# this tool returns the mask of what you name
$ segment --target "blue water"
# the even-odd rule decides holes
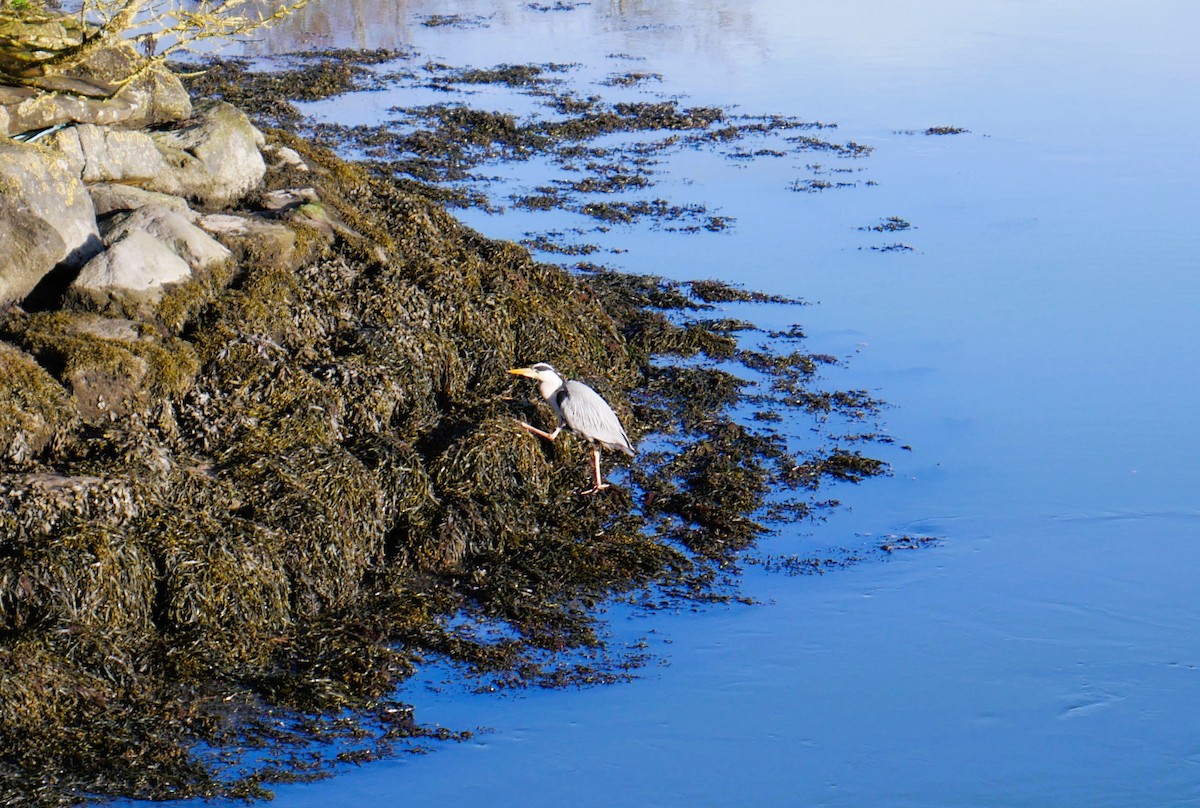
[[[453,64],[579,62],[571,80],[582,83],[627,70],[659,72],[664,82],[628,93],[685,93],[687,104],[715,104],[839,123],[827,136],[871,145],[874,154],[854,162],[820,155],[743,162],[688,151],[670,162],[655,193],[679,202],[702,201],[737,219],[732,232],[686,236],[620,228],[600,238],[627,251],[604,259],[618,267],[684,279],[715,277],[812,301],[808,308],[764,307],[746,315],[771,328],[802,321],[812,349],[849,358],[831,380],[887,399],[886,426],[910,450],[890,452],[895,476],[838,492],[850,505],[804,536],[781,536],[769,551],[784,552],[803,541],[850,547],[893,532],[943,536],[940,546],[822,576],[793,578],[750,568],[745,588],[764,604],[616,620],[619,636],[645,636],[664,662],[631,684],[588,690],[481,697],[413,685],[408,693],[423,721],[493,728],[468,742],[345,771],[329,782],[278,789],[277,805],[714,806],[1200,806],[1200,479],[1196,403],[1200,398],[1200,190],[1200,5],[1182,0],[1143,3],[731,0],[600,2],[541,13],[520,2],[457,2],[452,12],[483,17],[478,28],[428,28],[419,21],[450,4],[323,1],[267,41],[265,49],[290,50],[307,32],[330,32],[316,43],[369,47],[410,45]],[[812,161],[851,169],[856,186],[806,195],[787,190]],[[491,236],[514,238],[546,226],[532,215],[466,213],[466,221]],[[314,114],[372,118],[409,99],[374,94],[311,109]],[[858,229],[899,215],[916,229],[888,235]],[[941,124],[970,130],[950,137],[921,134]],[[538,183],[536,165],[516,170],[517,182]],[[911,251],[871,250],[902,241]]]

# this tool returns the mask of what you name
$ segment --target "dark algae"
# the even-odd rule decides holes
[[[560,63],[458,67],[424,59],[416,53],[369,51],[358,57],[340,50],[334,54],[294,55],[295,64],[269,73],[256,73],[242,60],[217,60],[192,83],[197,92],[219,95],[254,111],[257,103],[267,120],[359,155],[371,170],[449,205],[497,210],[506,204],[532,210],[560,210],[619,227],[646,222],[663,231],[687,233],[721,232],[735,225],[735,218],[695,201],[665,199],[652,194],[657,167],[664,157],[684,149],[709,149],[736,160],[825,154],[835,165],[809,163],[802,168],[809,175],[791,182],[789,188],[809,192],[866,184],[854,163],[870,155],[870,146],[828,138],[837,125],[788,116],[741,114],[724,108],[689,106],[675,96],[610,100],[601,95],[582,93],[566,79],[580,66]],[[446,103],[393,107],[390,118],[372,126],[306,122],[285,98],[311,98],[334,88],[371,90],[382,81],[447,93]],[[562,175],[536,188],[495,199],[489,192],[489,166],[537,158],[546,160]],[[535,112],[520,116],[471,103],[482,85],[502,86],[535,101]],[[624,91],[638,87],[642,95],[663,80],[657,73],[628,72],[611,75],[594,86]],[[292,82],[306,86],[302,96],[279,91]],[[555,253],[549,233],[533,241]]]
[[[767,128],[801,129],[793,119],[743,118],[668,102],[610,104],[552,88],[561,66],[500,67],[487,74],[429,68],[442,82],[501,81],[543,92],[563,115],[553,124],[452,105],[404,110],[409,130],[310,128],[272,88],[296,82],[250,74],[242,63],[216,62],[194,90],[228,97],[238,87],[274,142],[298,150],[310,169],[272,168],[264,191],[311,186],[337,225],[331,236],[300,223],[289,257],[246,254],[212,288],[149,319],[96,326],[97,314],[8,311],[0,321],[0,802],[16,805],[68,805],[105,797],[269,797],[269,784],[324,776],[339,763],[363,762],[470,735],[424,724],[396,690],[424,662],[442,659],[475,688],[569,687],[624,681],[646,660],[640,647],[610,647],[598,606],[619,599],[649,607],[737,599],[736,574],[745,561],[804,573],[806,561],[752,552],[775,525],[814,518],[837,503],[827,488],[888,473],[870,449],[891,442],[877,424],[884,404],[866,391],[829,389],[821,374],[839,360],[804,352],[801,328],[771,335],[721,310],[724,304],[799,305],[716,281],[677,282],[584,264],[568,268],[535,261],[523,247],[482,237],[447,214],[446,177],[466,176],[490,156],[549,151],[598,183],[636,184],[652,174],[653,152],[590,142],[599,133],[646,131],[664,136],[660,146],[711,148]],[[593,386],[613,407],[640,453],[605,456],[612,488],[580,498],[591,456],[586,442],[566,436],[552,443],[533,439],[516,420],[552,430],[552,417],[535,392],[505,371],[541,360]],[[702,208],[650,200],[648,214],[713,230],[718,220]],[[581,211],[603,187],[556,185],[539,194]],[[331,63],[336,85],[370,86],[369,58]],[[367,149],[367,160],[350,164],[308,141],[324,134],[337,146]],[[928,539],[904,536],[870,550],[878,555],[921,546]],[[476,25],[480,19],[429,17],[424,25]],[[614,203],[612,217],[640,215]],[[860,158],[852,143],[833,155]]]

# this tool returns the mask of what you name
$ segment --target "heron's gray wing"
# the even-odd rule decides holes
[[[623,451],[632,456],[635,452],[615,413],[604,399],[586,384],[573,380],[568,380],[563,387],[565,394],[559,393],[559,405],[567,425],[574,431],[591,440],[597,441],[609,449]]]

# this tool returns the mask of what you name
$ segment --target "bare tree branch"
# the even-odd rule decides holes
[[[283,19],[307,5],[308,0],[286,0],[271,13],[244,14],[250,0],[202,0],[193,6],[194,0],[84,0],[77,23],[71,25],[83,33],[73,39],[63,38],[53,47],[34,47],[32,42],[10,42],[21,37],[19,25],[15,37],[0,38],[0,79],[7,78],[14,83],[37,86],[40,79],[61,75],[82,64],[99,51],[127,40],[140,45],[141,60],[119,84],[127,83],[153,65],[159,65],[172,53],[190,49],[202,42],[243,37]],[[5,23],[11,18],[10,3],[0,0]],[[50,17],[40,11],[36,18],[42,23]]]

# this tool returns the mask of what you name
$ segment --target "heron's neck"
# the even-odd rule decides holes
[[[558,377],[548,379],[544,378],[539,380],[539,392],[546,401],[552,401],[557,391],[563,387],[564,381]]]

